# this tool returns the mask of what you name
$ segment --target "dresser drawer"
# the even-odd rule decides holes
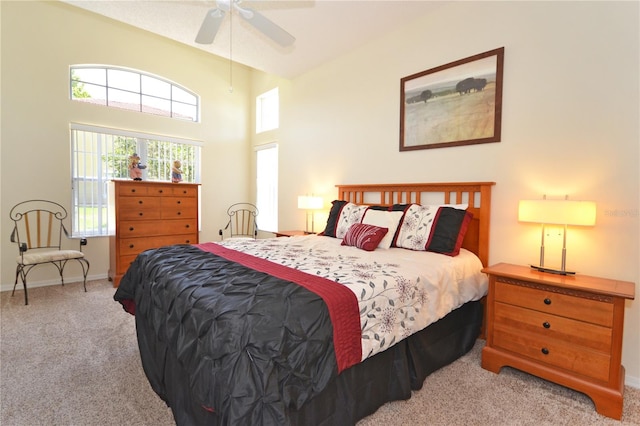
[[[116,272],[119,276],[125,274],[128,269],[137,257],[139,253],[135,253],[137,254],[132,254],[124,256],[122,255],[117,258],[117,263]]]
[[[160,218],[165,219],[194,218],[197,216],[197,198],[181,197],[162,197],[160,204]]]
[[[144,196],[148,194],[148,186],[135,182],[119,182],[117,186],[117,192],[116,196],[120,197],[125,196]]]
[[[134,197],[124,197],[119,201],[117,209],[118,209],[117,215],[119,221],[124,220],[143,220],[160,219],[161,215],[161,202],[159,197],[144,197],[136,196]]]
[[[137,238],[122,238],[119,242],[119,254],[122,256],[137,254],[148,249],[161,247],[166,245],[181,244],[193,244],[198,242],[198,238],[197,233],[193,233],[189,234],[173,235]]]
[[[536,334],[543,338],[557,339],[593,350],[610,353],[612,344],[612,329],[607,327],[528,309],[512,305],[496,302],[494,306],[494,320],[496,327],[513,329],[515,333],[523,332]]]
[[[185,186],[182,184],[175,184],[171,189],[171,193],[176,196],[191,197],[197,197],[198,193],[198,189],[197,187],[189,186]]]
[[[195,218],[180,219],[163,221],[145,220],[123,220],[119,225],[118,231],[121,238],[140,237],[166,235],[184,234],[194,232],[197,228],[197,222]]]
[[[496,324],[493,337],[493,346],[510,351],[522,356],[556,367],[562,368],[571,372],[605,382],[609,381],[610,361],[610,354],[590,350],[558,340],[531,334],[518,332],[514,329],[503,327]]]
[[[495,284],[495,301],[501,302],[578,320],[609,327],[613,326],[613,303],[606,301],[564,294],[557,290],[545,289],[543,285],[536,288],[520,285],[505,282],[498,278]]]

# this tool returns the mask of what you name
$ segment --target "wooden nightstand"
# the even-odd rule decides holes
[[[497,374],[503,366],[510,366],[586,394],[592,399],[598,413],[620,420],[622,415],[625,372],[621,362],[625,299],[634,299],[635,283],[583,275],[565,276],[539,272],[529,267],[501,263],[482,270],[489,275],[489,288],[487,300],[487,341],[482,353],[482,367]]]
[[[284,237],[299,236],[312,234],[312,233],[300,230],[291,230],[287,231],[280,231],[274,232],[274,233],[276,237]]]

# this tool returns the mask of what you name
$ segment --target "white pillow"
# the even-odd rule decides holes
[[[389,228],[387,233],[378,246],[378,248],[388,249],[391,245],[400,221],[405,212],[402,211],[385,211],[368,209],[365,213],[361,223],[377,226],[383,228]]]

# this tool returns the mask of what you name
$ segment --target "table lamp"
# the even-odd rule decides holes
[[[298,208],[301,209],[306,210],[306,226],[305,233],[315,233],[314,226],[314,210],[322,209],[323,205],[323,198],[318,196],[309,196],[305,195],[303,196],[298,196]],[[309,216],[311,216],[311,230],[309,230]]]
[[[528,222],[541,224],[542,228],[541,244],[540,249],[540,265],[531,265],[532,268],[540,271],[564,275],[572,275],[576,272],[566,271],[566,248],[567,226],[594,226],[596,217],[596,203],[592,201],[575,201],[566,199],[562,200],[547,200],[546,197],[541,200],[521,200],[519,203],[518,216],[518,220],[522,222]],[[562,225],[564,228],[561,267],[560,269],[549,268],[544,266],[544,247],[545,225]]]

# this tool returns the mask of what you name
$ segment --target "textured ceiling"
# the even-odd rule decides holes
[[[212,45],[200,45],[193,41],[208,10],[216,7],[215,0],[177,0],[169,1],[147,0],[132,1],[114,0],[88,0],[84,1],[62,0],[70,4],[166,37],[228,59],[231,50],[233,61],[283,77],[292,78],[360,46],[417,18],[432,11],[444,3],[439,1],[352,1],[344,0],[288,1],[242,1],[242,6],[257,10],[291,34],[297,39],[294,45],[287,48],[281,47],[264,36],[234,13],[231,19],[227,15]]]

